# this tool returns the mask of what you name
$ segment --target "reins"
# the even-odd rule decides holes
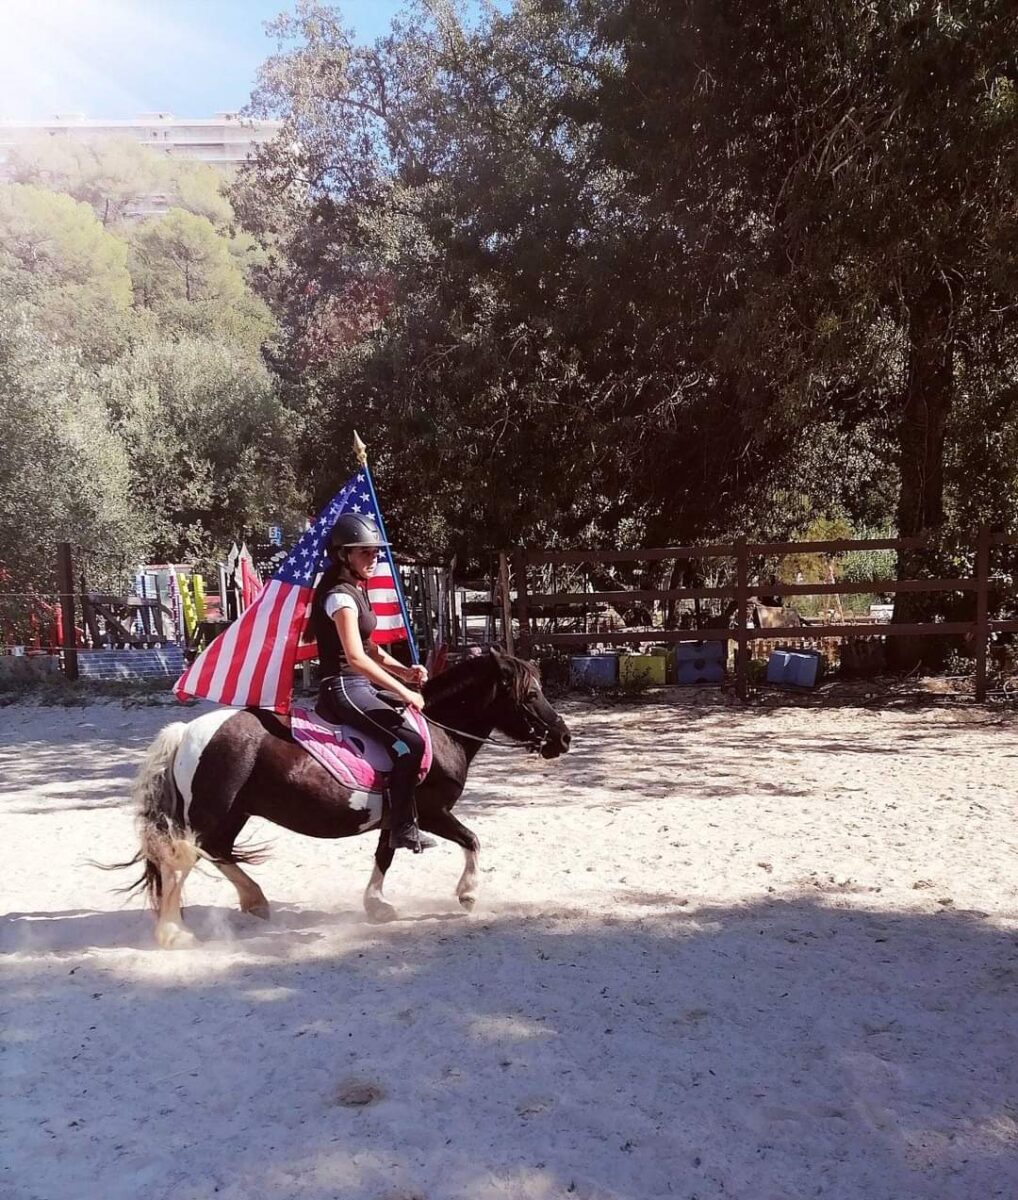
[[[500,749],[514,749],[521,748],[531,751],[539,751],[545,746],[551,734],[550,726],[528,710],[517,695],[515,698],[520,705],[524,721],[528,729],[529,740],[498,741],[491,737],[474,734],[445,724],[435,719],[422,710],[421,714],[429,724],[455,735],[483,744],[488,744]]]
[[[497,741],[490,737],[477,735],[445,725],[422,711],[421,714],[428,723],[451,733],[502,749],[528,748],[529,743],[512,741],[508,742]]]

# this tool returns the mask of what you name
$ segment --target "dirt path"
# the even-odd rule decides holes
[[[375,839],[320,844],[264,825],[251,835],[274,842],[271,861],[253,871],[276,907],[271,926],[235,912],[232,888],[216,874],[191,877],[186,917],[203,945],[178,954],[154,950],[148,914],[110,894],[112,879],[84,862],[128,858],[135,849],[126,786],[146,743],[179,709],[0,708],[0,806],[6,858],[0,881],[0,1196],[5,1200],[209,1200],[411,1200],[735,1198],[765,1200],[824,1195],[843,1200],[967,1200],[1018,1195],[1018,846],[1014,793],[1018,724],[992,714],[924,709],[910,711],[695,708],[663,704],[615,710],[569,704],[576,749],[556,764],[485,750],[460,813],[483,842],[483,893],[473,917],[462,916],[452,894],[462,857],[452,846],[395,865],[386,891],[403,916],[388,926],[367,925],[359,904]]]

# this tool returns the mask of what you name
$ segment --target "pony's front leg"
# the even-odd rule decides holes
[[[373,871],[364,895],[364,905],[367,916],[372,920],[381,922],[393,920],[398,916],[396,909],[384,899],[383,892],[385,874],[392,862],[395,852],[389,845],[389,830],[382,830],[376,850]]]
[[[457,884],[456,895],[462,907],[468,911],[472,909],[476,901],[479,883],[479,872],[478,868],[480,844],[478,837],[447,810],[435,812],[422,813],[420,819],[421,829],[458,844],[463,848],[465,855],[465,863],[463,872]]]

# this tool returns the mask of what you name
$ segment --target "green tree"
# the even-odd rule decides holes
[[[140,509],[149,514],[153,541],[159,554],[169,558],[212,557],[216,549],[227,546],[244,524],[294,523],[302,509],[292,467],[292,426],[278,400],[272,377],[258,358],[239,346],[186,336],[171,341],[158,337],[140,342],[102,374],[99,383],[130,458],[133,496]]]
[[[172,336],[222,336],[257,349],[273,333],[274,321],[264,302],[251,292],[229,242],[206,218],[174,208],[164,216],[142,222],[128,231],[131,271],[137,304],[154,313],[161,329]]]
[[[127,245],[103,228],[88,205],[32,185],[0,184],[0,297],[8,308],[24,303],[31,307],[36,322],[58,345],[73,346],[89,361],[106,361],[117,353],[127,335],[131,321],[132,285],[127,266]]]
[[[34,326],[26,314],[0,311],[0,427],[5,451],[0,457],[0,565],[4,573],[3,592],[52,591],[56,542],[65,540],[73,543],[78,565],[86,569],[93,584],[121,586],[128,570],[146,552],[148,523],[131,496],[131,475],[124,445],[113,429],[104,402],[91,388],[92,372],[81,372],[71,355],[54,348],[48,335]],[[7,617],[21,610],[16,602]]]
[[[373,48],[351,46],[334,11],[308,1],[278,27],[284,47],[266,66],[256,108],[284,117],[287,128],[234,193],[236,203],[271,255],[259,281],[280,315],[287,340],[279,364],[290,400],[307,411],[307,464],[325,491],[332,461],[324,455],[357,421],[386,446],[378,471],[396,495],[396,517],[413,537],[460,549],[524,536],[678,540],[734,530],[786,534],[826,512],[874,526],[894,515],[900,533],[939,529],[970,488],[945,493],[944,463],[976,461],[956,451],[988,439],[960,419],[961,410],[1004,428],[996,399],[1013,378],[1014,10],[1002,3],[861,5],[698,0],[524,0],[468,30],[441,4],[402,20]],[[978,454],[987,482],[1000,460]]]
[[[139,202],[167,196],[170,202],[225,229],[233,223],[233,211],[223,192],[225,180],[221,172],[206,164],[168,157],[129,137],[85,141],[49,138],[26,142],[11,149],[5,166],[8,179],[69,195],[92,206],[104,227],[118,224]]]

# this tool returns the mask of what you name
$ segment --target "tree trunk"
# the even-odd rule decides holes
[[[900,479],[897,518],[899,536],[937,535],[944,522],[944,461],[945,433],[954,394],[953,339],[953,311],[956,300],[944,278],[936,278],[909,306],[908,363],[898,435]],[[890,639],[888,660],[898,669],[910,669],[921,663],[936,665],[945,653],[939,639],[900,637]],[[937,597],[930,593],[899,593],[895,602],[894,623],[915,623],[931,619]],[[930,552],[909,550],[898,552],[898,579],[918,578],[927,573],[931,563]]]

